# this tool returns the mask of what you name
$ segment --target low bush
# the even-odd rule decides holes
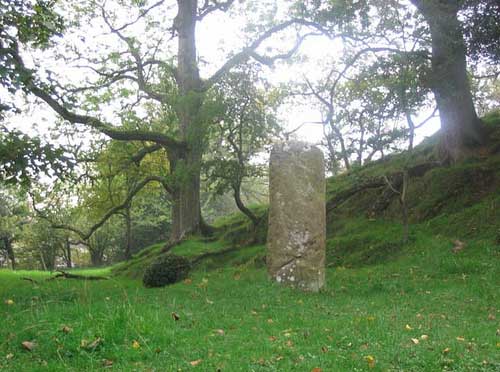
[[[143,278],[143,283],[145,287],[163,287],[163,286],[175,283],[186,278],[189,273],[191,266],[190,261],[185,257],[169,254],[162,257],[157,261],[156,261],[146,268]]]

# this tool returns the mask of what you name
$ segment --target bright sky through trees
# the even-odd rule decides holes
[[[202,77],[207,77],[217,70],[230,53],[236,53],[241,47],[241,41],[244,36],[243,29],[251,22],[256,21],[251,13],[235,11],[228,12],[216,12],[199,23],[197,31],[199,57]],[[341,57],[342,45],[339,40],[330,40],[324,36],[311,36],[304,41],[298,53],[291,62],[278,62],[274,68],[263,67],[264,75],[274,84],[289,84],[294,82],[303,83],[306,77],[312,81],[321,79],[328,65]],[[320,143],[323,135],[320,109],[311,101],[302,100],[299,104],[296,100],[284,104],[280,111],[280,118],[286,132],[301,127],[294,133],[299,139],[314,143]],[[7,127],[19,129],[28,133],[37,133],[46,137],[50,129],[59,118],[44,104],[34,106],[32,97],[28,99],[30,105],[18,94],[18,106],[23,108],[22,115],[10,116],[6,121]],[[76,86],[84,85],[85,76],[80,68],[74,68],[61,58],[62,54],[69,58],[68,51],[61,46],[57,49],[60,56],[55,56],[52,51],[42,52],[38,50],[33,54],[27,53],[26,62],[40,71],[56,71]],[[58,42],[63,41],[66,45],[87,43],[104,46],[116,43],[116,36],[110,34],[102,20],[95,19],[89,24],[82,24],[76,32],[66,33]],[[435,118],[417,131],[416,143],[439,129],[439,119]],[[269,43],[280,43],[289,48],[295,42],[293,31],[270,39]],[[126,29],[129,35],[141,35],[145,25],[140,22]],[[278,2],[276,16],[286,17],[287,9],[284,2]],[[112,118],[115,107],[102,105],[101,113]],[[117,24],[121,24],[131,17],[118,9],[118,16]],[[0,86],[0,96],[3,100],[6,95]],[[430,112],[421,112],[421,118],[426,117]],[[108,52],[103,48],[102,53]],[[242,4],[240,10],[244,8]]]

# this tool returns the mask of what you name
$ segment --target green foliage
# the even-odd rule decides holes
[[[232,72],[216,85],[211,104],[213,115],[217,118],[217,122],[210,127],[211,145],[204,164],[204,171],[210,188],[217,194],[221,195],[228,191],[240,190],[244,178],[261,177],[265,174],[263,167],[256,159],[260,153],[264,152],[278,133],[279,127],[276,117],[276,112],[280,99],[279,95],[272,91],[266,91],[258,85],[263,83],[259,77],[259,72],[255,66],[248,66],[237,71]]]
[[[500,59],[500,47],[498,41],[500,37],[500,4],[494,0],[468,0],[463,1],[462,10],[465,21],[463,22],[464,34],[466,40],[469,56],[476,60],[487,60],[494,66]]]
[[[52,0],[36,0],[32,1],[12,0],[0,0],[0,26],[0,70],[0,85],[7,89],[12,94],[18,90],[26,87],[26,82],[30,77],[15,67],[14,61],[19,50],[21,44],[37,48],[43,48],[47,47],[51,38],[56,35],[61,35],[64,29],[64,24],[63,19],[54,9],[56,1]],[[0,104],[0,118],[2,115],[2,111],[15,110],[12,104]]]
[[[173,284],[184,279],[188,276],[191,265],[189,260],[181,256],[170,254],[168,254],[153,263],[146,269],[142,280],[145,287],[164,287],[162,286]]]
[[[64,231],[52,229],[49,223],[43,220],[36,220],[27,228],[23,230],[22,240],[20,244],[22,248],[18,255],[21,259],[24,267],[35,267],[42,270],[48,270],[52,271],[56,268],[57,260],[60,256],[66,242],[66,236]]]
[[[9,131],[4,127],[0,125],[0,182],[8,184],[21,184],[26,186],[38,178],[42,174],[53,177],[63,178],[68,175],[75,166],[75,162],[67,156],[64,149],[60,147],[58,148],[50,144],[43,144],[39,138],[35,137],[30,137],[18,131]]]

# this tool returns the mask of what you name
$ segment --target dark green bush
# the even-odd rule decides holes
[[[143,283],[145,287],[162,287],[166,285],[172,284],[186,278],[191,267],[190,262],[187,258],[171,254],[168,254],[153,263],[145,270],[143,278]]]

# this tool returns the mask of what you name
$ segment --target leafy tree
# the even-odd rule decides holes
[[[116,39],[118,48],[104,56],[91,50],[78,50],[77,61],[88,66],[97,78],[84,87],[72,87],[59,81],[54,73],[43,76],[28,68],[22,57],[24,41],[11,35],[0,46],[0,55],[11,63],[13,70],[8,72],[9,76],[18,76],[23,90],[40,98],[65,120],[75,125],[80,124],[120,141],[133,141],[167,150],[169,169],[171,173],[172,227],[171,239],[176,242],[189,233],[199,231],[202,224],[200,213],[200,175],[202,156],[206,149],[209,118],[205,117],[204,104],[206,94],[227,72],[251,59],[270,65],[277,60],[289,58],[304,38],[299,36],[295,45],[288,51],[278,51],[271,56],[260,52],[261,46],[274,35],[303,23],[296,20],[287,20],[259,31],[253,40],[244,43],[240,51],[232,54],[209,78],[201,78],[199,61],[197,53],[196,30],[199,23],[217,12],[226,12],[235,6],[236,1],[217,1],[177,0],[177,10],[162,1],[156,2],[145,1],[119,2],[117,7],[90,2],[79,9],[85,9],[86,14],[77,14],[81,23],[87,16],[89,23],[100,17],[107,29]],[[119,127],[102,115],[96,114],[95,108],[114,99],[123,101],[119,115],[140,115],[133,109],[139,104],[142,108],[146,107],[149,116],[136,128]],[[172,53],[170,39],[166,40],[165,35],[170,35],[177,40],[177,51]],[[127,9],[127,20],[121,20],[116,8]],[[143,29],[140,35],[133,35],[132,25]],[[131,97],[134,93],[138,98],[135,103]],[[13,21],[13,27],[19,29],[20,25]],[[82,94],[86,99],[83,105]]]
[[[32,180],[37,179],[42,173],[47,176],[60,178],[64,177],[71,171],[75,164],[62,147],[57,148],[49,144],[43,144],[39,138],[33,137],[29,137],[18,131],[10,131],[0,125],[0,183],[7,184],[19,184],[26,185],[30,184]]]
[[[21,245],[22,249],[22,255],[29,261],[33,260],[39,264],[37,266],[44,270],[48,270],[52,271],[56,268],[57,258],[61,255],[66,243],[66,238],[62,232],[51,228],[50,224],[46,221],[41,219],[36,219],[30,223],[29,228],[24,230],[23,233]]]
[[[205,169],[209,184],[217,194],[221,195],[228,191],[232,192],[238,209],[250,219],[255,226],[260,221],[251,210],[246,207],[242,199],[241,192],[242,185],[245,179],[263,176],[265,167],[257,159],[259,153],[263,152],[277,134],[279,130],[275,112],[280,96],[278,92],[257,86],[258,79],[256,70],[251,67],[229,74],[215,87],[215,101],[220,107],[217,123],[211,127],[213,142],[209,158],[205,163]]]
[[[467,56],[466,41],[469,48],[469,56],[494,58],[499,49],[494,36],[498,34],[497,22],[498,14],[498,6],[495,1],[483,0],[462,1],[458,0],[411,0],[419,14],[414,13],[407,3],[399,1],[384,1],[373,0],[355,3],[344,1],[315,1],[297,4],[297,12],[322,25],[327,35],[343,32],[349,33],[349,47],[360,48],[358,52],[380,50],[398,54],[411,62],[410,57],[420,55],[425,58],[418,59],[425,64],[428,57],[431,62],[430,71],[419,79],[422,89],[430,88],[433,92],[440,115],[442,133],[440,147],[440,155],[443,160],[453,162],[467,155],[473,147],[484,142],[486,137],[474,107],[467,72]],[[399,97],[402,107],[407,105],[409,96],[406,94]],[[412,69],[419,68],[417,64],[405,64]],[[411,45],[411,49],[400,48],[406,45]],[[419,22],[422,16],[426,23]],[[415,124],[408,120],[409,125]]]
[[[14,243],[19,240],[23,230],[24,225],[27,223],[28,211],[26,201],[22,193],[11,188],[8,189],[0,186],[0,250],[9,261],[12,269],[16,269],[16,256],[14,248]]]
[[[429,26],[432,42],[432,73],[430,86],[434,93],[441,120],[442,135],[441,140],[441,151],[443,159],[454,162],[465,156],[468,148],[484,143],[485,135],[475,109],[472,97],[471,90],[467,74],[466,49],[462,28],[458,18],[461,2],[457,0],[411,0],[421,13]]]

